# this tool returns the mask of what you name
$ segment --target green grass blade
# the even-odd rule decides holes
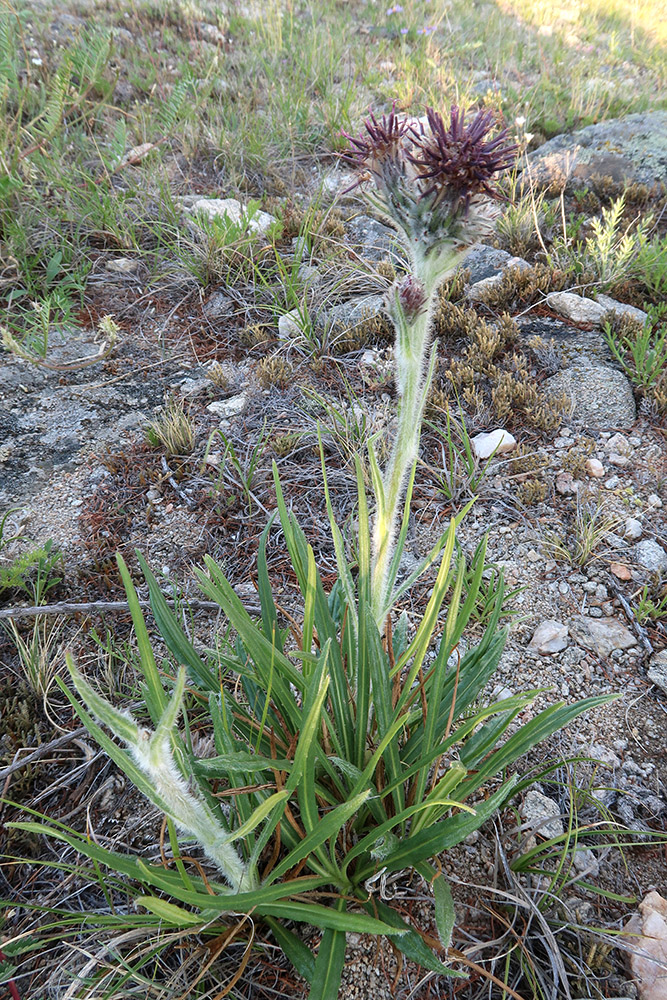
[[[404,807],[404,784],[397,781],[402,772],[402,765],[399,754],[398,733],[387,741],[385,737],[396,729],[395,725],[401,714],[398,708],[392,709],[391,686],[389,682],[389,663],[387,655],[382,647],[380,635],[371,608],[367,607],[364,623],[360,622],[360,629],[364,627],[368,652],[368,660],[378,737],[386,743],[383,755],[386,771],[387,780],[395,783],[392,794],[395,812],[400,813]]]
[[[335,552],[339,579],[344,593],[348,608],[348,626],[352,628],[355,637],[357,626],[355,592],[355,586],[345,554],[345,546],[342,534],[336,522],[329,493],[321,434],[321,430],[318,424],[318,438],[326,506]]]
[[[315,619],[316,585],[317,573],[314,555],[311,545],[308,545],[308,571],[305,598],[303,629],[302,628],[303,639],[302,648],[304,653],[308,653],[312,650]],[[306,668],[306,664],[304,662],[304,672]]]

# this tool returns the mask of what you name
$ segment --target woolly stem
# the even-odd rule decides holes
[[[427,255],[419,252],[419,248],[411,248],[414,277],[424,286],[426,300],[425,307],[415,315],[408,316],[396,291],[389,304],[389,312],[396,329],[396,373],[399,396],[398,425],[390,457],[382,477],[383,495],[378,499],[373,534],[372,604],[375,621],[381,627],[391,604],[389,572],[402,510],[406,482],[418,455],[422,418],[431,379],[427,367],[431,338],[431,326],[437,290],[444,279],[455,270],[465,249],[447,242]]]

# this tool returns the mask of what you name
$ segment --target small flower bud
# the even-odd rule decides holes
[[[418,315],[423,308],[426,302],[426,296],[424,287],[421,282],[411,275],[407,275],[399,284],[397,290],[397,296],[401,307],[407,319],[412,320]]]

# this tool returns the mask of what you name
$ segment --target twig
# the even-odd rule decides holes
[[[14,762],[0,772],[0,781],[6,780],[11,774],[45,755],[51,751],[86,734],[87,730],[84,726],[60,736],[49,742],[41,745],[26,757]]]
[[[654,651],[647,632],[639,622],[636,616],[628,602],[621,592],[612,575],[608,574],[610,588],[618,599],[622,606],[628,620],[632,626],[646,652],[651,656]]]
[[[82,613],[100,613],[110,611],[129,611],[129,604],[125,601],[106,602],[101,600],[83,603],[61,602],[54,604],[30,607],[19,607],[0,610],[0,619],[11,618],[36,617],[43,614],[54,615],[72,615]],[[208,610],[221,611],[220,605],[214,602],[195,600],[190,600],[184,603],[193,610]],[[249,605],[244,602],[245,610],[251,614],[261,614],[261,607],[257,605]],[[150,602],[146,600],[139,600],[140,607],[151,608]],[[177,601],[166,599],[167,604],[171,607],[177,607]]]

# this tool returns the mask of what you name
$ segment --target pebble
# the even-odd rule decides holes
[[[611,490],[616,489],[620,484],[620,478],[616,475],[615,475],[606,480],[604,485],[606,489]]]
[[[628,566],[619,562],[612,562],[610,565],[610,572],[619,579],[624,581],[628,581],[632,579],[632,572]]]
[[[303,337],[303,331],[302,318],[298,310],[294,310],[280,316],[278,320],[278,333],[281,340],[289,341],[294,339]]]
[[[667,960],[667,900],[653,889],[639,904],[638,910],[630,919],[624,928],[629,955],[628,960],[631,977],[637,982],[640,1000],[664,1000],[667,996],[667,982],[664,971]]]
[[[224,400],[214,401],[207,406],[208,411],[223,419],[227,419],[241,413],[245,407],[248,397],[246,392],[243,392]]]
[[[568,626],[560,622],[552,620],[545,620],[536,629],[529,644],[528,648],[539,653],[541,655],[547,655],[559,652],[565,649],[568,644]]]
[[[576,850],[573,855],[573,862],[575,867],[579,872],[591,875],[599,875],[599,863],[594,853],[591,849],[584,848]]]
[[[194,202],[189,210],[193,215],[202,214],[207,215],[210,221],[216,218],[222,218],[235,225],[243,226],[250,232],[263,236],[276,221],[275,217],[262,211],[255,212],[251,218],[247,218],[246,208],[236,199],[201,198]]]
[[[600,478],[604,476],[605,470],[602,462],[594,458],[586,460],[585,466],[585,470],[590,477],[594,478]]]
[[[477,458],[481,460],[487,459],[492,455],[501,455],[511,452],[517,445],[516,439],[509,432],[501,428],[495,430],[487,433],[481,433],[472,438],[471,442],[474,453]]]
[[[203,313],[210,319],[222,318],[231,316],[234,310],[234,303],[231,298],[217,291],[212,293],[203,306]]]
[[[562,495],[575,495],[578,491],[578,484],[571,472],[561,472],[556,476],[555,487],[557,492]]]
[[[630,464],[630,458],[626,455],[621,455],[615,452],[611,452],[609,455],[609,460],[610,464],[616,467],[624,468]]]
[[[636,645],[637,641],[635,637],[622,623],[611,617],[603,617],[601,608],[591,608],[588,616],[574,616],[570,623],[570,634],[577,643],[585,648],[593,651],[603,658],[610,656],[615,650],[624,650]]]
[[[591,299],[580,296],[570,292],[553,292],[548,295],[546,300],[547,306],[574,322],[598,324],[605,312],[605,308]]]
[[[662,501],[657,494],[651,494],[647,501],[649,508],[655,508],[659,509],[663,507]]]
[[[527,793],[521,808],[522,825],[532,829],[543,837],[550,838],[561,836],[564,832],[560,809],[556,802],[535,789],[531,789]]]
[[[106,264],[107,270],[117,273],[128,274],[135,272],[139,266],[139,261],[135,259],[120,257],[109,260]]]
[[[634,518],[629,518],[625,521],[624,530],[624,536],[629,539],[634,540],[638,540],[642,534],[642,525],[640,521]]]
[[[657,686],[667,695],[667,649],[653,655],[649,661],[648,674],[649,681]]]
[[[632,449],[628,440],[622,433],[616,433],[605,442],[605,450],[621,454],[628,455]]]
[[[658,543],[651,539],[645,539],[638,542],[634,547],[634,557],[637,563],[643,568],[653,572],[661,573],[667,571],[667,553]]]
[[[302,263],[299,267],[298,272],[299,279],[306,285],[312,288],[320,284],[322,280],[322,275],[319,267],[313,264]]]
[[[502,282],[504,277],[504,271],[514,268],[520,270],[525,270],[531,267],[523,258],[515,257],[510,257],[503,265],[503,272],[487,276],[472,284],[467,291],[467,297],[474,301],[480,301],[484,299],[487,292]]]

